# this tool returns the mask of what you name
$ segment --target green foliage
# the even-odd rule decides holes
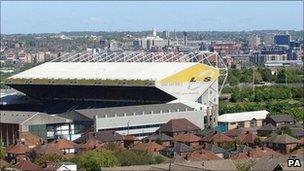
[[[244,160],[242,161],[235,161],[235,165],[238,171],[249,171],[251,167],[255,165],[256,162],[253,160]]]
[[[260,138],[258,136],[254,141],[254,145],[261,147],[262,146],[262,142]]]
[[[113,167],[119,165],[119,161],[118,160],[113,154],[111,151],[102,149],[97,149],[99,150],[94,150],[78,155],[72,159],[72,162],[75,162],[79,168],[85,169],[88,170],[100,170],[101,167]]]
[[[300,69],[282,69],[276,74],[272,74],[271,70],[267,68],[263,67],[258,67],[254,72],[254,82],[257,83],[261,83],[262,81],[267,82],[271,82],[284,83],[287,81],[287,83],[299,83],[303,81],[303,79],[301,79],[301,75],[303,75],[303,71]],[[233,68],[229,70],[227,82],[231,86],[235,86],[239,84],[240,83],[252,83],[253,81],[253,69],[249,68],[243,69],[233,69]],[[284,78],[286,78],[287,75],[287,80]]]
[[[284,134],[286,134],[290,136],[295,137],[295,136],[292,131],[288,126],[283,126],[279,132],[279,133]]]
[[[6,152],[2,142],[0,140],[0,159],[2,159],[6,156]]]
[[[304,114],[303,110],[304,112],[304,107],[302,106],[300,107],[296,107],[289,109],[291,110],[286,111],[286,113],[287,113],[297,120],[300,121],[304,121]]]
[[[61,155],[57,154],[42,154],[44,155],[39,155],[39,156],[35,158],[34,163],[36,163],[38,165],[43,166],[48,162],[58,162],[63,161],[63,157]]]
[[[154,158],[156,164],[159,164],[164,162],[165,160],[165,158],[164,157],[160,155],[156,155]]]
[[[156,155],[158,156],[152,156],[154,155],[146,151],[130,149],[128,150],[122,150],[118,152],[114,153],[114,154],[118,159],[121,166],[140,165],[153,164],[157,163],[161,163],[165,160],[164,159],[162,156]]]

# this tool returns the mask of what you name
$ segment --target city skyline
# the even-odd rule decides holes
[[[181,31],[185,30],[192,31],[222,31],[277,30],[303,30],[303,1],[293,1],[289,2],[285,1],[271,2],[259,1],[241,2],[237,1],[229,2],[218,1],[214,2],[205,1],[201,2],[137,2],[83,2],[79,1],[71,2],[15,2],[1,1],[1,34],[32,33],[56,33],[68,31],[137,31],[150,30],[155,27],[158,30],[172,30]]]

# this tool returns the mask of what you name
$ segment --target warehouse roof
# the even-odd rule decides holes
[[[190,111],[194,110],[194,109],[181,103],[170,103],[166,104],[162,104],[144,105],[132,106],[116,107],[104,108],[92,109],[88,109],[76,110],[76,112],[81,114],[89,118],[93,119],[96,114],[99,117],[108,117],[121,116],[125,116],[123,115],[129,116],[134,114],[136,115],[147,114],[151,114],[151,112],[156,113],[160,113],[161,110],[164,113],[171,112],[183,111],[187,110]]]
[[[220,115],[218,118],[218,122],[236,122],[245,121],[249,121],[255,118],[256,119],[265,119],[267,115],[269,112],[265,110],[263,110],[259,111],[244,112],[238,113],[232,113]]]
[[[175,63],[155,62],[131,63],[123,62],[119,63],[109,62],[100,63],[88,62],[48,62],[35,67],[20,73],[9,78],[18,79],[84,79],[107,80],[107,79],[114,80],[159,80],[168,76],[197,64],[198,63]]]
[[[68,119],[56,116],[54,116],[44,113],[36,112],[18,111],[0,111],[0,121],[1,123],[18,124],[22,124],[30,120],[32,120],[36,118],[41,121],[41,124],[56,123],[61,122],[65,123],[66,122],[70,122],[70,120]]]
[[[1,121],[1,123],[6,123],[19,124],[33,117],[39,113],[40,112],[33,112],[17,111],[0,111]]]

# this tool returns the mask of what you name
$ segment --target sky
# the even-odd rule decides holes
[[[164,30],[191,31],[226,31],[259,30],[273,30],[277,29],[284,30],[303,30],[303,1],[252,1],[248,2],[234,1],[227,2],[221,1],[217,1],[213,2],[209,1],[166,1],[168,2],[156,1],[141,2],[135,1],[111,1],[91,1],[87,2],[81,1],[59,1],[55,2],[47,1],[17,1],[13,2],[5,1],[1,1],[1,34],[29,33],[59,33],[65,31],[136,31],[151,30],[153,27],[160,31]]]

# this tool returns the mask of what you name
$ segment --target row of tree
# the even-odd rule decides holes
[[[260,67],[256,69],[249,68],[243,69],[230,69],[228,75],[227,83],[231,86],[235,86],[240,84],[241,83],[253,83],[253,79],[255,84],[262,83],[262,82],[283,83],[299,83],[303,82],[302,76],[303,74],[303,70],[301,69],[290,69],[292,68],[278,70],[278,72],[273,74],[271,70],[268,68],[264,67]]]
[[[296,87],[276,86],[265,86],[261,87],[255,87],[255,89],[249,88],[225,88],[222,93],[232,93],[230,98],[229,101],[232,102],[260,102],[277,99],[299,99],[304,98],[304,91],[303,87]]]
[[[220,108],[219,113],[222,114],[227,113],[244,112],[249,111],[266,110],[270,112],[270,114],[276,115],[277,114],[288,114],[292,116],[295,119],[299,121],[304,120],[304,112],[303,114],[304,108],[304,103],[300,101],[293,101],[288,99],[286,100],[277,101],[277,100],[265,102],[242,102],[234,103],[222,101],[220,103]]]

